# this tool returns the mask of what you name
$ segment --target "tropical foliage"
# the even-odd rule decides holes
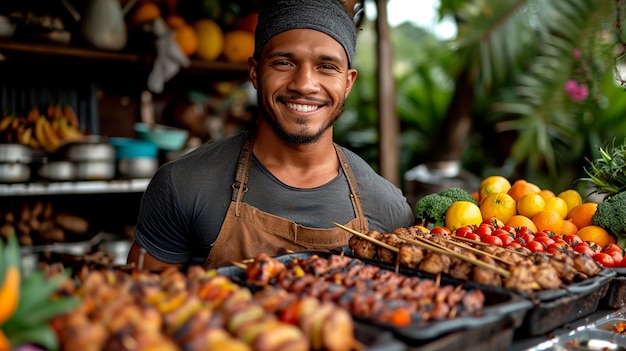
[[[439,10],[441,16],[454,16],[459,30],[456,38],[446,41],[438,40],[428,33],[406,24],[392,29],[396,67],[396,104],[401,123],[402,172],[418,164],[433,159],[460,159],[464,167],[480,177],[495,173],[511,178],[526,178],[546,188],[563,189],[574,185],[582,187],[576,180],[584,176],[584,167],[589,159],[597,158],[598,146],[626,134],[626,101],[619,70],[624,46],[621,23],[624,13],[620,0],[475,0],[471,1],[441,0]],[[346,141],[364,150],[376,143],[375,65],[365,61],[357,61],[360,83],[347,108],[354,116],[342,121],[338,132]],[[374,56],[367,42],[376,39],[367,38],[362,31],[357,49],[370,53],[357,53],[357,58]],[[369,150],[364,156],[375,158],[375,152]]]

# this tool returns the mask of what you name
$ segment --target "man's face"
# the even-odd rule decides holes
[[[267,42],[261,53],[259,62],[250,60],[250,77],[257,92],[259,107],[262,118],[260,122],[269,124],[279,136],[288,142],[295,144],[313,143],[328,131],[343,111],[344,105],[357,75],[357,70],[348,68],[347,56],[342,46],[330,36],[315,30],[295,29],[276,35]]]

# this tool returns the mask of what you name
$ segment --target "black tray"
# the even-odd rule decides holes
[[[381,330],[391,331],[396,338],[409,345],[422,345],[442,336],[460,331],[460,339],[467,337],[464,333],[480,334],[481,330],[489,330],[489,333],[519,327],[523,320],[526,313],[533,305],[529,300],[502,290],[489,287],[480,287],[486,298],[481,316],[462,316],[447,320],[439,321],[425,321],[401,328],[379,323],[363,317],[353,316],[356,321],[379,328]],[[246,275],[244,270],[235,266],[227,266],[218,269],[218,273],[226,276],[238,283],[256,289],[252,284],[246,282]],[[275,258],[284,263],[290,262],[294,259],[305,259],[315,255],[324,258],[330,257],[333,253],[329,252],[307,251],[276,256]],[[449,280],[442,278],[441,285],[449,284],[460,285],[467,289],[477,289],[477,287],[455,280]],[[353,257],[355,259],[362,261],[366,264],[376,265],[376,263]],[[378,265],[385,270],[388,266]]]
[[[626,275],[619,274],[611,280],[606,295],[602,298],[600,302],[600,306],[617,309],[622,308],[626,305]]]
[[[598,276],[593,277],[577,282],[570,284],[563,288],[555,289],[548,289],[530,292],[532,293],[500,288],[503,291],[510,292],[532,300],[534,303],[541,303],[550,301],[574,294],[586,294],[597,289],[608,280],[611,280],[616,274],[616,269],[605,268]],[[352,250],[346,247],[330,250],[334,253],[342,253],[345,255],[363,260],[365,262],[381,265],[390,269],[396,269],[392,264],[373,259],[362,258],[357,255],[353,254]],[[418,275],[421,277],[434,277],[437,275],[401,266],[400,265],[399,272],[410,275]],[[470,280],[466,280],[468,286],[481,288],[490,286]],[[460,281],[445,274],[441,274],[453,281]],[[626,268],[622,270],[626,275]]]

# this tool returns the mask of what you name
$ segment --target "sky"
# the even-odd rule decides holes
[[[448,39],[453,37],[457,32],[452,20],[445,20],[438,24],[436,9],[440,0],[389,0],[387,9],[388,13],[388,21],[391,26],[395,26],[401,23],[408,21],[412,22],[419,26],[432,32],[440,39]],[[366,2],[366,14],[376,14],[375,2]]]

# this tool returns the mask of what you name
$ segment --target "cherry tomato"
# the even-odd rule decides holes
[[[478,234],[474,233],[467,233],[465,237],[467,239],[478,241],[481,241],[481,237]]]
[[[455,236],[464,237],[465,237],[467,233],[472,233],[473,231],[473,229],[469,226],[465,226],[457,228],[454,234]]]
[[[526,234],[519,235],[518,238],[520,238],[524,240],[524,242],[528,243],[534,241],[535,237],[533,234],[524,233]]]
[[[614,262],[614,266],[617,265],[618,265],[622,262],[623,258],[623,254],[622,253],[615,250],[612,251],[606,252],[604,252],[613,258]]]
[[[512,234],[516,233],[517,231],[514,227],[506,225],[505,225],[498,229],[500,229]]]
[[[599,252],[601,253],[596,253],[593,257],[594,260],[599,263],[603,266],[609,268],[613,268],[615,263],[613,257],[605,253]]]
[[[509,234],[500,234],[502,235],[497,235],[498,239],[499,237],[503,243],[503,246],[507,246],[514,241],[514,238]]]
[[[589,247],[589,245],[584,242],[582,242],[574,246],[574,251],[581,254],[586,254],[591,257],[592,257],[595,255],[595,251]]]
[[[546,248],[552,244],[556,243],[555,242],[554,240],[547,236],[542,236],[544,237],[535,237],[535,241],[541,242]]]
[[[608,244],[602,248],[602,252],[608,253],[614,251],[621,253],[623,255],[624,255],[624,251],[618,244],[614,243],[610,243]]]
[[[490,244],[496,246],[502,247],[503,245],[503,241],[497,236],[492,235],[488,235],[481,238],[481,240],[482,242]]]
[[[450,230],[448,228],[444,227],[435,227],[429,232],[432,234],[450,234]]]
[[[484,225],[480,225],[479,227],[474,230],[474,233],[478,234],[481,238],[487,235],[492,235],[490,234],[494,231],[493,230],[490,226]]]
[[[530,228],[525,226],[521,226],[517,231],[517,235],[519,236],[527,234],[531,234],[530,235],[534,234],[534,231]]]
[[[569,234],[562,236],[563,240],[569,244],[570,246],[574,246],[574,247],[581,242],[583,242],[583,241],[578,235],[574,234]]]
[[[573,249],[570,245],[563,241],[555,241],[555,242],[549,245],[548,244],[547,251],[548,253],[565,252],[566,252]]]
[[[496,229],[501,227],[505,224],[501,221],[494,217],[490,218],[485,218],[481,224],[488,225],[494,229]]]
[[[520,242],[513,240],[515,241],[513,241],[507,245],[506,246],[506,247],[511,248],[518,249],[523,247],[521,243],[520,245]]]
[[[602,248],[596,243],[592,241],[587,241],[586,243],[594,252],[595,253],[600,253],[602,250]]]
[[[543,231],[537,231],[539,232],[535,232],[534,235],[536,238],[541,237],[549,237],[548,233],[547,233]]]
[[[531,242],[527,242],[526,246],[524,246],[532,252],[544,252],[545,250],[545,249],[542,243],[535,241],[529,241]]]

